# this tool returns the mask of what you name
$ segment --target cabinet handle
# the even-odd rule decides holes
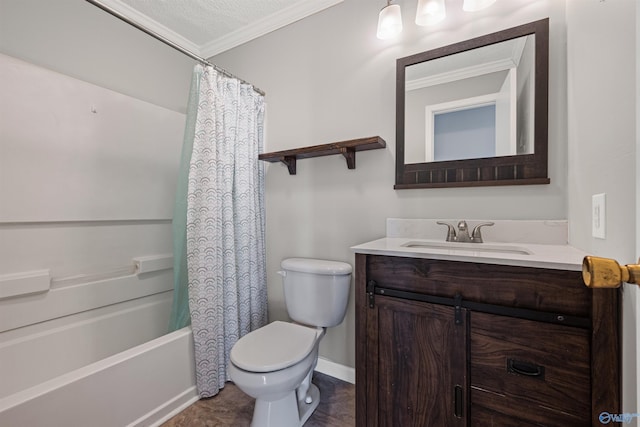
[[[458,418],[462,418],[464,414],[463,411],[464,404],[463,395],[463,388],[459,385],[454,386],[454,416]]]
[[[531,363],[520,361],[513,359],[507,359],[507,369],[509,373],[513,373],[525,376],[538,378],[540,379],[544,379],[545,367]]]

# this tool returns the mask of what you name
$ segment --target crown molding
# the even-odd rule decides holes
[[[526,37],[520,37],[519,39],[515,39],[510,42],[512,46],[510,56],[503,59],[493,61],[460,68],[455,70],[406,81],[405,91],[409,91],[451,82],[494,72],[507,70],[518,66],[522,56],[526,42]]]
[[[309,1],[300,1],[280,11],[248,25],[215,40],[200,46],[199,51],[203,57],[208,58],[216,55],[290,24],[321,11],[340,3],[345,0],[313,0]]]
[[[405,91],[409,91],[437,85],[447,83],[477,76],[505,70],[512,68],[516,66],[512,58],[471,66],[448,72],[435,75],[406,81]]]
[[[118,0],[100,0],[100,2],[141,26],[163,37],[181,47],[197,55],[201,55],[200,47],[193,42],[170,29],[145,15],[128,5]]]

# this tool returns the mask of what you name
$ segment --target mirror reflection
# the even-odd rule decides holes
[[[543,19],[398,59],[396,66],[396,166],[395,189],[479,186],[548,184],[548,109],[549,19]]]
[[[535,69],[535,34],[531,34],[422,62],[405,67],[405,135],[404,162],[408,164],[454,160],[498,157],[534,153]]]

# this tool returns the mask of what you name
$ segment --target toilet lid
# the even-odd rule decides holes
[[[270,372],[286,368],[299,362],[311,352],[316,341],[317,334],[315,329],[291,323],[279,321],[275,321],[263,327],[251,332],[239,339],[233,347],[230,356],[232,363],[239,368],[251,372]]]
[[[352,268],[350,264],[344,262],[315,259],[301,258],[290,258],[282,260],[281,267],[285,270],[323,275],[346,275],[352,273]]]

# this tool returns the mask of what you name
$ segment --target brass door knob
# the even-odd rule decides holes
[[[619,288],[623,282],[635,284],[640,284],[640,265],[635,264],[620,266],[618,262],[612,259],[588,256],[583,258],[582,271],[583,281],[588,288]]]

